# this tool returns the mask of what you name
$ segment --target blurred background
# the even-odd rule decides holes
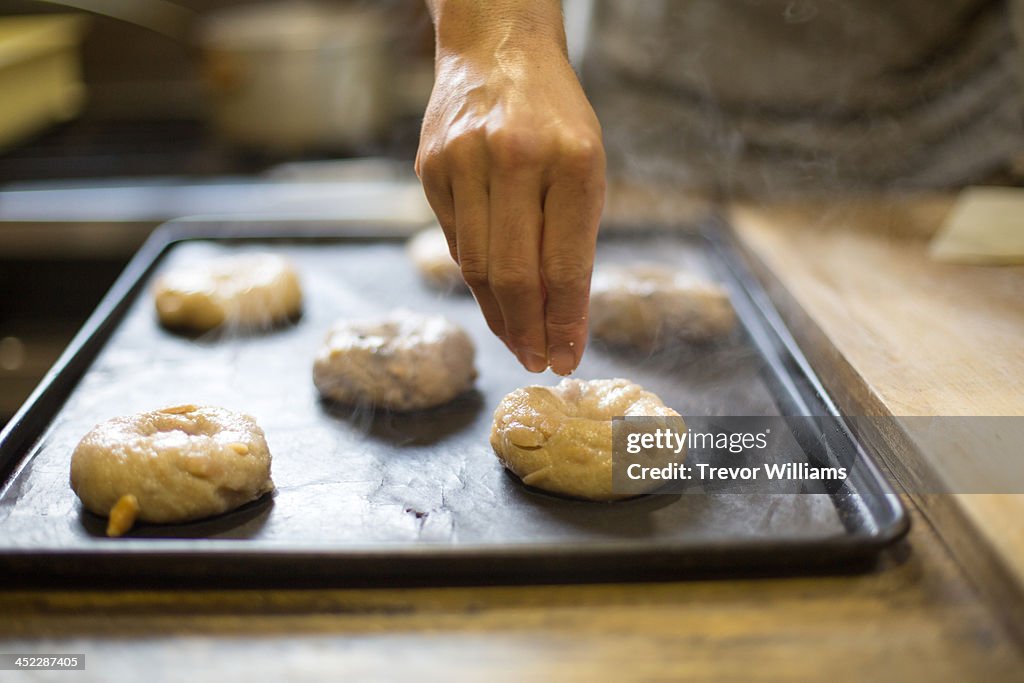
[[[0,177],[3,181],[124,175],[253,173],[284,160],[339,155],[377,155],[407,159],[415,150],[419,119],[432,83],[432,30],[423,4],[416,2],[314,2],[256,3],[233,0],[103,0],[62,3],[15,0],[3,4],[7,62],[18,49],[28,58],[48,50],[51,59],[64,62],[51,76],[63,81],[45,85],[62,89],[62,102],[18,128],[20,134],[36,134],[28,144],[5,132],[5,152],[0,159]],[[73,119],[72,124],[41,132],[61,118]]]
[[[12,416],[155,226],[173,218],[198,215],[432,220],[412,168],[422,116],[433,82],[433,32],[423,0],[7,0],[0,4],[0,386],[0,423]],[[691,226],[715,204],[743,198],[792,197],[955,191],[968,184],[1024,185],[1024,103],[1020,46],[1024,3],[999,0],[951,0],[938,11],[927,0],[817,2],[801,0],[630,2],[626,0],[563,0],[569,53],[602,123],[608,162],[608,193],[603,224]]]
[[[260,213],[371,216],[381,213],[429,221],[430,215],[412,171],[421,119],[433,82],[433,31],[424,3],[419,0],[263,0],[73,0],[66,2],[7,0],[0,5],[0,291],[0,424],[10,418],[51,365],[149,232],[162,222],[183,215]],[[568,0],[566,7],[573,55],[581,51],[590,0]]]
[[[0,4],[0,291],[0,424],[10,418],[44,374],[153,227],[173,217],[196,214],[299,212],[353,214],[380,211],[381,202],[420,217],[426,209],[417,189],[410,184],[420,122],[432,84],[433,35],[423,2],[248,2],[237,0],[90,0],[68,3],[10,0]],[[385,197],[375,182],[398,179],[405,192]]]

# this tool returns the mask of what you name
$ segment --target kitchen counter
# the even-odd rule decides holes
[[[1020,533],[1021,514],[993,526],[977,525],[984,507],[927,505],[926,497],[906,498],[915,523],[907,539],[885,552],[873,570],[855,575],[701,580],[673,583],[381,590],[46,590],[10,587],[0,593],[0,651],[86,653],[86,672],[75,680],[181,680],[175,671],[188,670],[192,681],[280,680],[290,676],[371,680],[656,680],[881,679],[892,680],[1004,680],[1019,676],[1024,658],[1011,626],[1021,619],[1014,602],[999,604],[1000,596],[1014,595],[1013,565],[1022,561],[1023,547],[1004,534]],[[851,327],[848,314],[834,310],[836,298],[852,303],[878,293],[855,287],[854,269],[870,270],[873,285],[923,296],[926,281],[905,282],[907,271],[924,279],[931,267],[920,258],[926,238],[939,225],[949,203],[931,201],[883,207],[884,218],[856,209],[738,209],[733,215],[737,233],[827,384],[846,377],[859,377],[858,392],[837,396],[844,407],[866,405],[900,414],[912,407],[939,409],[958,394],[942,378],[955,367],[927,368],[936,381],[914,383],[915,393],[897,404],[893,391],[932,359],[927,341],[927,299],[920,300],[921,317],[898,316],[884,305]],[[972,381],[1004,382],[1006,391],[991,385],[985,395],[1006,395],[1020,379],[999,365],[999,355],[1013,350],[988,343],[990,375],[972,367]],[[942,305],[945,316],[960,315],[957,305],[988,306],[972,299]],[[879,360],[895,354],[903,360],[897,373]],[[1022,277],[1019,269],[1011,269],[977,279]],[[1015,511],[1021,497],[1006,495],[1002,512]],[[889,245],[909,262],[884,256]],[[979,538],[967,545],[961,541],[972,528]],[[1000,403],[1009,415],[1021,404]],[[986,551],[971,563],[971,547]]]
[[[954,555],[1022,640],[1024,636],[1024,466],[1019,426],[1024,410],[1024,276],[1023,266],[991,267],[939,263],[928,257],[928,243],[954,205],[950,197],[924,197],[911,201],[733,208],[730,219],[752,262],[801,346],[844,414],[884,417],[860,423],[880,426],[861,436],[874,445],[884,464],[935,527]],[[1017,416],[1017,420],[970,419],[979,416]],[[913,416],[944,416],[936,420],[922,420]]]
[[[65,674],[77,680],[135,683],[143,673],[148,681],[181,680],[180,671],[188,670],[190,681],[290,680],[299,677],[353,680],[535,681],[616,679],[626,681],[820,679],[839,681],[886,680],[1008,680],[1019,674],[1024,660],[1003,626],[970,585],[929,526],[918,517],[906,542],[886,553],[876,570],[860,575],[600,585],[379,590],[164,591],[66,591],[8,590],[0,593],[0,632],[3,651],[69,652],[86,653],[86,676]]]

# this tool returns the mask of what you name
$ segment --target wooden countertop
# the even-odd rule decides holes
[[[0,651],[85,652],[87,671],[72,675],[78,681],[181,680],[174,672],[189,671],[189,681],[217,681],[339,678],[345,680],[606,680],[801,680],[1006,680],[1020,675],[1024,657],[1008,626],[1013,615],[994,608],[984,573],[962,568],[963,550],[954,555],[909,499],[914,525],[907,539],[884,554],[874,571],[850,576],[710,580],[672,583],[426,589],[218,591],[72,591],[13,589],[0,590]],[[879,233],[870,230],[824,231],[791,215],[747,209],[737,215],[737,231],[761,266],[784,266],[771,284],[788,303],[806,304],[815,316],[826,303],[800,286],[796,295],[784,288],[812,276],[831,283],[863,253],[875,251]],[[890,343],[879,344],[873,327],[860,322],[861,337],[833,347],[832,353],[844,353],[872,391],[862,396],[886,396],[874,354],[893,352]],[[922,207],[925,222],[941,219],[942,206]],[[817,332],[832,332],[837,316],[825,316]],[[927,509],[942,531],[941,506]],[[885,269],[871,270],[875,281],[892,276]]]
[[[882,456],[887,468],[910,494],[967,571],[1024,640],[1024,447],[1020,420],[968,419],[973,416],[1024,416],[1024,268],[941,264],[928,257],[928,243],[954,205],[950,197],[923,197],[916,200],[766,207],[734,207],[730,219],[754,266],[815,369],[846,415],[896,416],[893,420],[863,421],[872,433],[863,434]],[[912,416],[942,416],[934,421]]]
[[[1019,674],[1024,660],[1005,630],[963,576],[927,524],[918,518],[906,542],[885,555],[876,571],[862,575],[601,585],[384,590],[166,591],[0,591],[0,651],[85,652],[87,670],[67,677],[110,682],[177,680],[171,671],[189,671],[189,681],[304,680],[587,681],[641,681],[810,680],[859,681],[869,679],[949,681],[1009,679]]]

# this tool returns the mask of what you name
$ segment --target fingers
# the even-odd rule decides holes
[[[540,270],[540,248],[542,225],[540,174],[527,164],[501,164],[494,167],[490,187],[488,278],[491,292],[499,305],[505,328],[504,340],[523,366],[533,372],[542,372],[548,367],[544,311],[544,290]]]
[[[588,125],[559,127],[558,132],[499,121],[492,128],[472,119],[447,125],[442,136],[425,122],[416,165],[427,199],[444,231],[452,251],[491,331],[503,341],[529,371],[541,372],[549,365],[557,374],[570,374],[578,365],[586,344],[589,288],[598,223],[604,199],[604,160],[599,131]],[[517,113],[513,107],[502,116]]]
[[[464,279],[472,292],[491,331],[502,340],[506,341],[506,331],[501,309],[490,287],[489,274],[489,212],[488,191],[486,186],[459,174],[452,185],[454,201],[454,218],[456,241],[456,257]]]
[[[588,324],[587,317],[590,283],[599,222],[604,199],[603,159],[599,149],[595,150],[597,156],[591,156],[591,149],[577,151],[578,156],[569,160],[545,196],[543,238],[541,252],[541,270],[547,294],[544,316],[546,328],[547,350],[550,366],[555,373],[565,375],[571,373],[579,363],[586,345]]]
[[[415,168],[417,174],[420,178],[426,199],[431,209],[434,213],[447,239],[451,256],[457,261],[455,206],[451,181],[440,162],[431,157],[421,153],[417,157]]]

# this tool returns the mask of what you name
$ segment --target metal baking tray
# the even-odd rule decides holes
[[[840,437],[859,465],[837,490],[808,493],[653,495],[609,505],[562,499],[529,490],[502,469],[487,443],[493,408],[504,394],[523,385],[559,379],[527,373],[488,331],[471,297],[437,293],[421,283],[405,256],[403,238],[413,226],[381,222],[251,221],[188,220],[165,225],[146,243],[28,402],[0,436],[0,571],[27,580],[277,583],[309,582],[351,585],[626,580],[746,573],[841,571],[867,567],[880,550],[906,533],[909,518],[864,449],[845,430]],[[273,457],[274,494],[221,517],[177,526],[140,525],[122,539],[104,537],[104,520],[82,510],[68,483],[70,455],[81,436],[105,418],[180,403],[212,403],[252,414],[266,433]],[[592,343],[576,375],[583,378],[626,376],[653,391],[684,415],[823,416],[839,420],[834,406],[722,230],[697,237],[631,234],[600,240],[597,263],[650,259],[707,272],[727,286],[742,325],[727,343],[702,349],[680,348],[649,356],[628,355]],[[468,329],[477,346],[477,389],[438,409],[403,415],[334,406],[320,401],[311,381],[311,360],[328,326],[338,317],[376,313],[398,306],[445,313]],[[306,299],[303,315],[295,324],[257,335],[218,333],[192,339],[167,332],[157,324],[149,292],[151,278],[177,261],[252,249],[281,251],[300,269]]]

